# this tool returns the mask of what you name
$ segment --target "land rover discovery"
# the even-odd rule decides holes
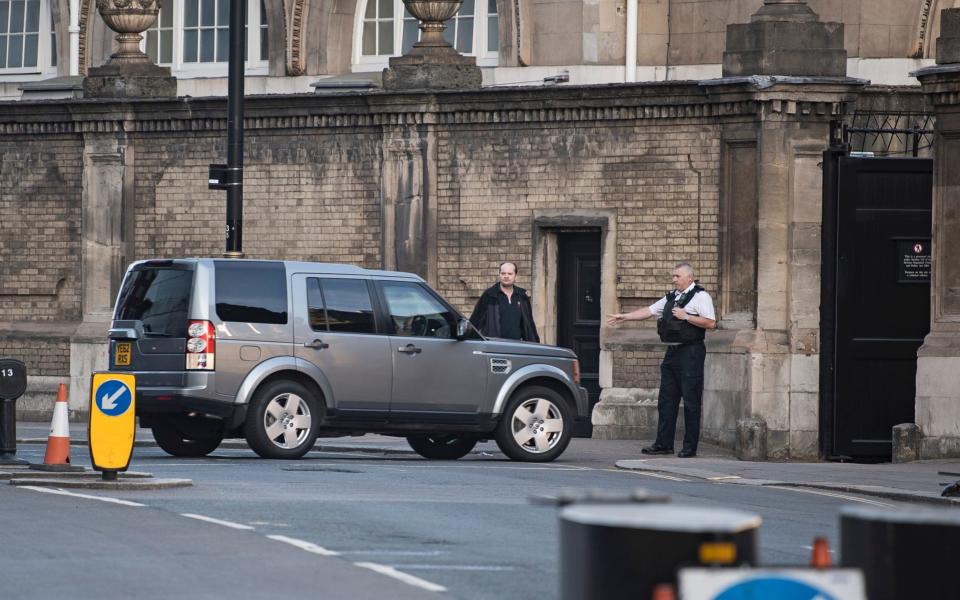
[[[523,461],[551,461],[565,451],[576,422],[589,419],[587,391],[579,386],[579,364],[573,351],[552,346],[483,337],[417,275],[340,265],[302,262],[199,258],[138,261],[129,267],[122,282],[109,335],[111,371],[135,373],[137,381],[137,411],[141,426],[150,428],[160,448],[175,456],[204,456],[215,450],[225,437],[243,437],[258,455],[268,458],[300,458],[320,436],[356,435],[371,432],[405,437],[416,452],[429,459],[456,459],[468,454],[479,440],[494,439],[507,457]]]

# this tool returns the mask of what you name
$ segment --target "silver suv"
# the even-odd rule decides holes
[[[214,451],[225,437],[243,437],[262,458],[301,458],[320,436],[354,435],[371,432],[405,437],[416,452],[430,459],[457,459],[469,453],[478,441],[493,438],[509,458],[525,461],[552,461],[565,450],[577,421],[589,420],[587,393],[579,384],[578,360],[571,350],[538,344],[484,338],[417,275],[364,269],[354,266],[300,262],[198,258],[178,260],[147,260],[131,264],[121,285],[110,334],[110,370],[137,375],[137,414],[162,449],[175,456],[202,456]]]

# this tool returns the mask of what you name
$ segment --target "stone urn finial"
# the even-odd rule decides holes
[[[410,53],[417,53],[417,49],[444,49],[440,52],[448,52],[446,49],[456,52],[443,36],[447,21],[456,15],[462,4],[463,0],[403,0],[404,5],[409,13],[420,21],[419,27],[422,33],[419,41],[415,43]]]
[[[90,68],[83,82],[84,97],[97,98],[114,98],[175,97],[177,93],[177,82],[168,68],[155,65],[145,53],[140,50],[141,33],[149,28],[155,21],[161,6],[161,0],[97,0],[97,8],[105,23],[118,34],[115,39],[119,42],[119,48],[105,65]]]
[[[151,63],[150,59],[139,47],[143,31],[147,30],[155,21],[161,6],[161,0],[96,0],[97,8],[104,21],[113,31],[117,32],[116,39],[120,46],[119,50],[112,55],[108,64],[115,65]]]
[[[474,57],[462,56],[443,37],[446,21],[456,15],[464,0],[402,0],[408,12],[420,21],[421,38],[406,55],[390,58],[389,67],[383,71],[383,84],[385,89],[455,89],[480,88],[482,81],[482,75]]]

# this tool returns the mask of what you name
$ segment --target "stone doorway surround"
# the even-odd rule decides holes
[[[534,319],[539,326],[542,343],[557,344],[558,254],[558,236],[565,231],[601,230],[601,318],[617,310],[616,286],[617,278],[617,235],[616,230],[617,214],[615,209],[546,209],[535,211],[532,219],[533,231],[531,289]],[[600,349],[600,387],[605,388],[612,386],[612,353]]]

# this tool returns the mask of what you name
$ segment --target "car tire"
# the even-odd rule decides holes
[[[218,436],[195,438],[189,437],[174,424],[159,424],[151,427],[154,438],[160,448],[170,455],[178,457],[201,457],[206,456],[218,448],[224,437]]]
[[[516,391],[507,403],[497,426],[495,438],[498,446],[503,453],[513,460],[529,462],[549,462],[560,456],[566,448],[571,438],[574,426],[574,419],[569,403],[561,394],[550,388],[539,386],[528,386]]]
[[[321,417],[318,401],[310,390],[299,382],[288,380],[277,380],[260,387],[251,399],[244,426],[244,434],[248,444],[260,457],[275,459],[298,459],[307,453],[313,446],[318,434]]]
[[[411,435],[406,438],[410,446],[416,453],[425,458],[435,460],[456,460],[465,456],[476,446],[478,439],[454,434],[427,434],[425,435]]]

